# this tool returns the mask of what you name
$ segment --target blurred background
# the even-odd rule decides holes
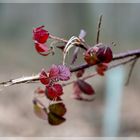
[[[118,45],[112,48],[114,53],[140,48],[140,4],[102,4],[104,3],[97,4],[93,3],[83,4],[78,3],[72,4],[66,4],[62,3],[58,4],[54,3],[38,4],[33,3],[29,4],[22,3],[22,4],[8,4],[1,3],[0,6],[0,81],[3,81],[24,76],[29,76],[38,73],[43,68],[49,68],[51,64],[60,64],[62,61],[62,54],[60,50],[57,51],[56,56],[42,57],[36,53],[32,39],[32,29],[41,25],[45,25],[46,28],[50,33],[63,38],[68,39],[73,35],[78,36],[80,29],[86,30],[87,34],[85,40],[91,45],[95,43],[97,26],[99,15],[103,13],[103,19],[101,31],[100,41],[106,44],[109,44],[113,41]],[[33,113],[32,104],[32,100],[34,91],[38,84],[22,84],[6,88],[0,92],[0,136],[69,136],[67,137],[76,136],[140,136],[140,113],[139,109],[140,105],[140,76],[139,72],[140,68],[140,62],[138,61],[134,69],[129,85],[125,87],[120,86],[126,81],[129,68],[131,67],[127,66],[107,73],[107,75],[103,77],[98,76],[88,80],[93,86],[96,92],[96,99],[92,102],[84,102],[75,100],[71,98],[72,92],[72,86],[65,87],[65,93],[63,97],[65,103],[67,107],[66,122],[59,126],[51,126],[46,122],[37,118]],[[110,75],[115,77],[119,77],[121,78],[109,83],[108,79]],[[115,96],[116,86],[118,90],[118,97]],[[92,72],[94,70],[89,68],[88,72]],[[115,104],[115,109],[109,108]],[[117,83],[122,83],[121,85],[117,87]],[[109,86],[112,90],[108,90]],[[115,97],[112,100],[111,97]]]

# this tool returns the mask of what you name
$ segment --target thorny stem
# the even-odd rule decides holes
[[[118,63],[120,64],[113,64],[111,67],[111,68],[121,65],[131,62],[131,61],[139,58],[140,56],[140,49],[136,49],[138,50],[133,50],[126,52],[120,53],[113,56],[113,60],[112,61],[120,60],[124,60],[125,61]],[[26,83],[31,83],[39,80],[39,74],[38,74],[34,76],[24,77],[23,77],[16,79],[10,80],[3,82],[0,83],[0,85],[4,86],[4,87],[13,85],[17,84]],[[94,65],[83,64],[78,66],[77,66],[74,68],[70,68],[71,73],[72,72],[75,72],[79,70],[85,69],[90,67]]]

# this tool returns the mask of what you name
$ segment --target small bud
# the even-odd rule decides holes
[[[106,63],[101,63],[97,65],[96,70],[99,75],[104,76],[104,72],[108,69],[108,64]]]
[[[83,68],[82,70],[80,70],[76,72],[75,73],[76,77],[78,78],[82,77],[85,71]]]
[[[85,52],[84,57],[85,61],[90,65],[95,65],[98,61],[98,59],[96,55],[96,51],[99,49],[93,47],[91,48],[90,48]]]

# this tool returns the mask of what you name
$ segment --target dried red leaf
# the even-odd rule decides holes
[[[47,45],[36,42],[35,43],[35,48],[38,53],[43,56],[46,56],[50,54],[51,52],[52,54],[52,49],[49,49]]]
[[[92,86],[86,82],[82,80],[77,80],[77,83],[79,87],[82,92],[88,95],[93,95],[95,92]]]
[[[52,99],[55,99],[63,94],[63,89],[61,85],[59,84],[54,84],[51,86],[46,86],[46,88],[45,92],[46,96]]]
[[[37,52],[41,53],[42,52],[47,52],[48,51],[48,47],[44,44],[43,44],[36,42],[35,43],[35,47],[37,51]]]
[[[100,62],[107,63],[111,62],[113,58],[112,49],[111,51],[110,47],[102,46],[104,47],[99,48],[99,49],[96,54],[98,59],[99,59]]]
[[[49,77],[52,78],[57,78],[59,75],[59,71],[58,66],[53,64],[50,69],[49,72]]]
[[[50,83],[50,80],[47,74],[44,69],[43,69],[40,74],[39,79],[42,84],[47,85]]]
[[[46,96],[49,100],[54,101],[54,97],[52,95],[48,94],[46,94]],[[61,97],[55,97],[55,101],[62,101]],[[47,92],[47,88],[45,91],[46,91],[45,94]]]
[[[51,104],[49,107],[49,111],[57,115],[62,117],[63,116],[64,116],[66,112],[66,108],[64,104],[62,103],[54,103],[56,104]]]
[[[79,86],[79,85],[76,81],[73,85],[73,94],[72,98],[77,99],[75,100],[85,101],[90,102],[88,101],[93,101],[95,98],[95,94],[89,95],[84,93]]]
[[[33,39],[39,43],[45,43],[47,40],[48,39],[49,35],[48,31],[47,31],[43,29],[44,27],[45,26],[40,26],[40,27],[33,29]]]

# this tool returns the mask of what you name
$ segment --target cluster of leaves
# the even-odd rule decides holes
[[[62,81],[66,81],[70,79],[71,72],[70,74],[69,68],[64,65],[52,65],[52,67],[47,71],[46,71],[43,69],[40,73],[40,78],[39,76],[40,81],[45,87],[44,89],[40,88],[40,87],[36,89],[35,93],[42,95],[44,95],[47,99],[51,100],[51,103],[53,104],[49,104],[48,107],[45,107],[45,105],[44,105],[37,100],[33,100],[34,107],[34,111],[36,115],[45,120],[48,119],[48,122],[52,125],[56,125],[60,124],[65,121],[65,118],[62,117],[66,114],[66,109],[64,104],[62,101],[61,97],[63,94],[63,90],[62,85],[57,82]],[[43,107],[43,109],[41,106],[40,108],[40,103]],[[48,110],[50,111],[47,111]]]
[[[44,56],[50,55],[48,54],[52,53],[52,49],[48,47],[45,43],[46,43],[49,37],[49,32],[48,31],[43,29],[44,27],[45,26],[40,26],[40,27],[33,29],[33,38],[35,46],[36,51],[41,55]]]
[[[48,120],[48,122],[52,125],[58,125],[64,122],[65,120],[65,118],[63,116],[65,115],[66,111],[65,105],[61,102],[59,103],[55,103],[48,106],[50,107],[46,108],[38,99],[37,101],[36,97],[33,101],[34,109],[35,114],[40,118],[44,120]]]
[[[36,98],[33,100],[34,110],[35,114],[40,118],[46,120],[52,125],[58,125],[64,122],[65,120],[64,116],[66,112],[66,109],[64,104],[62,101],[61,97],[63,94],[63,90],[62,85],[57,82],[62,81],[66,81],[70,79],[70,75],[71,75],[69,68],[64,65],[58,65],[58,66],[53,64],[49,70],[47,71],[46,72],[43,68],[42,71],[40,73],[39,79],[41,83],[46,87],[43,89],[39,87],[36,89],[35,93],[43,95],[48,99],[51,100],[51,104],[48,105],[48,107],[45,107],[45,106],[41,101]],[[33,39],[35,44],[35,48],[36,50],[40,55],[47,56],[51,51],[45,43],[46,43],[49,37],[49,35],[48,31],[44,30],[44,26],[40,26],[42,27],[35,28],[33,31]]]
[[[98,74],[103,76],[108,67],[108,62],[109,64],[112,60],[113,55],[112,54],[112,50],[107,46],[101,43],[95,45],[95,46],[88,48],[87,47],[84,40],[85,34],[87,33],[83,30],[82,29],[78,37],[73,36],[63,47],[57,47],[60,48],[63,52],[63,64],[61,65],[55,65],[53,64],[47,72],[43,68],[39,76],[40,81],[45,87],[44,89],[40,88],[40,87],[36,89],[35,93],[45,96],[47,99],[51,101],[51,103],[46,107],[41,101],[36,98],[33,100],[34,110],[35,114],[40,118],[46,120],[52,125],[57,125],[63,123],[65,120],[64,116],[66,112],[66,108],[61,97],[63,94],[63,88],[59,81],[66,81],[70,79],[71,73],[69,68],[65,65],[65,61],[67,53],[69,49],[76,46],[73,57],[72,64],[76,61],[77,55],[80,47],[84,49],[85,51],[83,57],[86,63],[90,65],[96,65],[96,70]],[[92,86],[83,79],[82,78],[86,70],[82,69],[74,73],[77,79],[77,80],[72,83],[73,85],[73,97],[78,100],[91,101],[93,100],[95,96],[95,92]],[[33,35],[34,45],[36,50],[40,55],[45,56],[50,55],[48,54],[52,53],[52,49],[47,46],[46,43],[50,36],[50,34],[47,30],[43,29],[45,27],[43,26],[33,29]]]

